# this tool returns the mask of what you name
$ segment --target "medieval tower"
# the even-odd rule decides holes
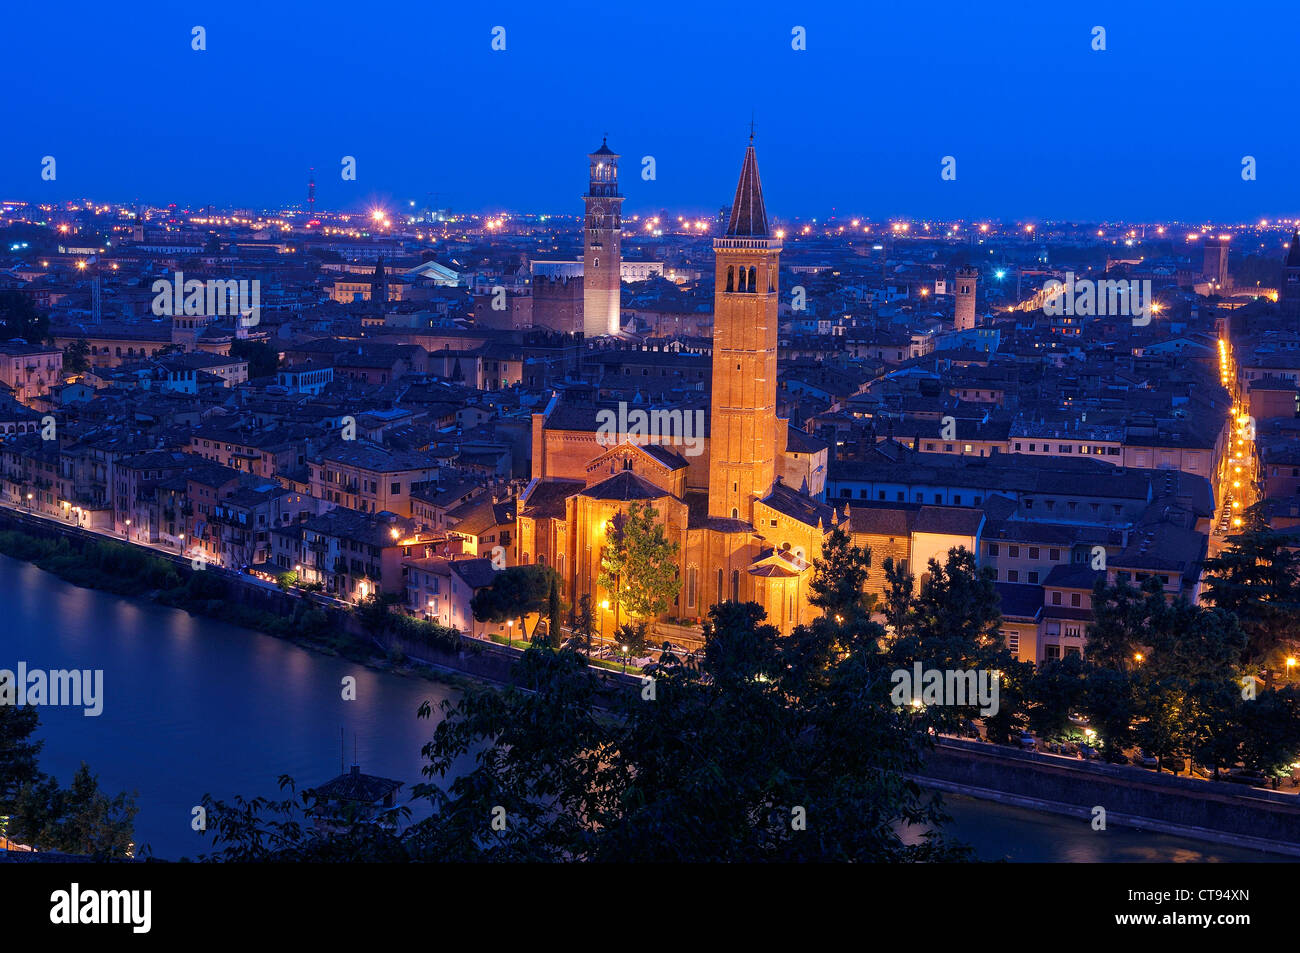
[[[754,502],[769,493],[776,476],[777,435],[778,269],[781,242],[770,235],[751,134],[725,235],[714,240],[715,278],[708,514],[711,518],[740,519],[752,525]]]
[[[583,197],[585,206],[584,241],[583,300],[584,313],[583,330],[587,338],[618,334],[620,330],[621,286],[621,206],[624,199],[619,193],[617,156],[603,140],[601,148],[589,155],[589,190]]]
[[[979,273],[977,269],[967,265],[956,269],[955,292],[955,306],[954,329],[961,331],[975,328],[976,286]]]
[[[1282,283],[1279,291],[1282,314],[1290,319],[1293,327],[1300,321],[1300,229],[1296,229],[1293,233],[1286,258],[1284,262]]]

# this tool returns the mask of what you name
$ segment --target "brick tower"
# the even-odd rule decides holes
[[[769,493],[775,479],[777,426],[776,401],[778,334],[778,265],[782,242],[770,236],[751,133],[725,236],[714,240],[715,279],[709,480],[709,517],[741,519],[752,524],[754,501]]]
[[[1282,285],[1279,290],[1281,309],[1284,316],[1291,320],[1293,329],[1300,318],[1300,229],[1295,229],[1284,264]]]
[[[979,273],[977,269],[967,265],[956,269],[955,292],[955,306],[954,329],[959,331],[975,328],[976,285]]]
[[[601,148],[589,155],[589,191],[583,196],[585,207],[583,292],[584,302],[583,330],[587,338],[618,334],[620,330],[621,286],[621,207],[623,200],[618,187],[618,157],[603,140]]]

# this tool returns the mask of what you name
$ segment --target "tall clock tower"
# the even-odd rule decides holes
[[[585,207],[584,238],[584,315],[583,328],[586,338],[618,334],[620,330],[621,288],[621,205],[624,200],[618,189],[618,156],[602,140],[602,147],[589,155],[589,191],[583,196]]]
[[[777,445],[778,266],[782,243],[769,233],[752,134],[724,236],[714,240],[715,274],[709,489],[709,517],[740,519],[753,524],[753,503],[767,494],[775,481]]]

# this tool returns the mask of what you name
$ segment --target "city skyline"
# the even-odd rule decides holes
[[[258,11],[255,28],[238,8],[194,13],[139,8],[127,19],[75,3],[72,15],[85,26],[61,43],[57,58],[104,82],[54,82],[46,73],[51,52],[36,45],[10,51],[17,78],[8,105],[9,146],[0,156],[0,189],[6,197],[45,202],[109,194],[115,201],[284,207],[305,197],[308,168],[316,168],[318,205],[333,209],[412,199],[464,211],[518,209],[545,213],[571,210],[583,183],[570,158],[595,148],[602,134],[624,155],[627,209],[714,211],[730,192],[722,168],[753,122],[774,182],[772,205],[790,219],[828,218],[837,211],[869,217],[1174,220],[1194,217],[1248,221],[1300,214],[1294,192],[1298,133],[1275,118],[1286,87],[1286,63],[1269,53],[1296,12],[1227,23],[1195,16],[1204,4],[1137,11],[1101,3],[1087,20],[1056,9],[1021,18],[1006,7],[975,11],[945,3],[926,15],[894,9],[815,15],[757,2],[744,14],[670,6],[595,16],[591,5],[442,12],[435,32],[397,28],[420,8],[395,8],[373,17],[338,4],[318,6],[309,20],[292,11]],[[113,52],[130,42],[139,79],[170,77],[143,96],[113,76],[123,68]],[[341,82],[307,78],[307,63],[327,50],[343,59]],[[1187,49],[1237,56],[1231,76],[1188,64]],[[51,14],[29,9],[12,14],[19,30],[49,31]],[[722,102],[737,69],[765,76],[763,83]],[[580,80],[595,48],[615,60],[595,79]],[[357,180],[344,182],[338,171],[343,156],[356,158]],[[57,179],[41,180],[41,159],[58,159]],[[1106,29],[1106,50],[1092,50],[1094,23]],[[193,25],[203,25],[205,50],[191,49]],[[1256,180],[1242,180],[1242,160],[1256,159]],[[956,179],[941,179],[943,157],[954,158]],[[505,50],[492,50],[496,26],[504,27]],[[654,158],[655,179],[640,177],[646,156]],[[859,56],[868,68],[864,80],[852,72]],[[1224,117],[1209,133],[1205,115]]]

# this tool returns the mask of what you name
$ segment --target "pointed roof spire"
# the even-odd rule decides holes
[[[746,151],[726,233],[727,237],[769,237],[767,220],[753,141],[753,133],[751,124],[751,139]]]
[[[1300,267],[1300,228],[1297,228],[1293,233],[1286,261],[1286,267]]]

